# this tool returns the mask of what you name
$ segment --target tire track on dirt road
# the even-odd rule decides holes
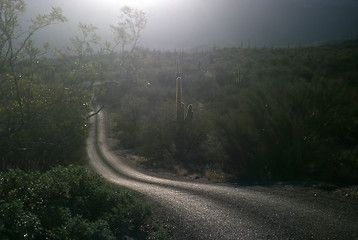
[[[316,198],[304,189],[300,191],[296,189],[272,187],[249,187],[224,184],[200,183],[193,181],[180,181],[155,177],[145,174],[130,167],[123,158],[110,151],[107,143],[104,114],[101,112],[93,118],[93,127],[87,142],[89,159],[91,167],[109,181],[117,185],[136,192],[139,196],[151,203],[155,213],[176,227],[176,239],[307,239],[311,238],[320,239],[351,239],[358,238],[358,229],[355,224],[358,218],[358,206],[351,202],[339,202],[326,197]],[[336,211],[334,206],[340,204],[340,211]]]

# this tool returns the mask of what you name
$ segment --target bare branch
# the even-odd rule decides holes
[[[96,115],[103,109],[104,105],[102,105],[97,111],[93,113],[86,117],[87,120],[89,118]]]

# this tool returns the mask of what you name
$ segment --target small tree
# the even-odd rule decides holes
[[[126,6],[124,6],[121,10],[118,23],[115,25],[109,25],[114,35],[114,44],[111,48],[107,43],[107,48],[111,55],[115,55],[115,49],[119,46],[121,46],[121,50],[120,54],[121,58],[120,63],[120,72],[126,71],[127,78],[135,76],[138,67],[135,62],[136,56],[135,51],[137,47],[140,37],[140,35],[145,26],[147,22],[146,16],[144,12],[140,10]]]
[[[86,24],[79,22],[78,27],[79,31],[82,35],[70,38],[70,41],[80,61],[84,57],[88,55],[93,55],[95,50],[94,48],[95,46],[100,44],[101,37],[97,34],[96,33],[97,27],[91,24]]]
[[[48,14],[39,14],[36,18],[31,20],[32,24],[27,31],[21,31],[21,29],[18,21],[19,15],[25,11],[25,5],[23,0],[0,0],[0,37],[1,41],[0,46],[0,62],[3,69],[1,78],[0,86],[5,85],[5,81],[11,82],[12,87],[14,90],[14,99],[17,103],[17,108],[20,114],[21,120],[21,125],[25,124],[24,113],[23,98],[18,85],[22,75],[17,68],[17,64],[21,61],[29,57],[29,53],[35,54],[39,52],[34,49],[32,44],[31,37],[39,30],[53,24],[64,22],[67,20],[63,15],[61,9],[57,7],[52,7],[52,11]]]
[[[114,52],[114,49],[121,45],[122,54],[124,54],[125,48],[129,47],[130,54],[136,47],[139,40],[141,31],[143,30],[147,22],[146,16],[144,12],[140,10],[126,6],[121,8],[121,13],[119,17],[119,22],[115,25],[110,25],[112,31],[114,35],[114,42],[115,44],[112,49]]]
[[[42,170],[58,164],[67,164],[75,158],[79,159],[78,153],[79,145],[84,141],[85,133],[84,112],[87,112],[86,101],[84,94],[76,89],[65,86],[46,79],[47,74],[42,74],[48,66],[49,61],[39,58],[44,52],[34,46],[32,37],[41,29],[57,23],[61,23],[66,21],[60,8],[53,7],[50,13],[37,15],[31,22],[30,27],[26,30],[22,30],[18,18],[25,10],[24,0],[0,0],[0,64],[1,68],[0,75],[0,153],[1,169],[11,167]],[[45,50],[49,48],[48,44],[44,44]]]

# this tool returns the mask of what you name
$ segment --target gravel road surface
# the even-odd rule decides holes
[[[93,128],[88,139],[88,152],[91,167],[109,181],[132,191],[138,196],[152,205],[153,211],[163,222],[174,226],[175,239],[358,239],[358,198],[354,190],[342,189],[328,191],[312,186],[306,186],[275,184],[264,186],[243,185],[224,183],[214,183],[197,180],[162,178],[136,170],[122,157],[109,149],[107,142],[104,118],[104,114],[101,112],[93,117]]]

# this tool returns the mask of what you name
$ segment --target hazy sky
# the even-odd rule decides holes
[[[147,26],[143,32],[140,44],[144,47],[152,49],[173,49],[188,48],[205,45],[214,46],[239,46],[242,41],[245,45],[249,40],[252,47],[255,43],[259,46],[268,45],[280,46],[293,45],[300,43],[307,44],[318,43],[326,41],[358,38],[358,0],[25,0],[28,11],[24,19],[28,19],[39,13],[49,12],[51,5],[61,7],[69,21],[65,24],[58,25],[42,31],[36,36],[44,41],[51,41],[61,44],[69,44],[68,37],[76,35],[77,25],[79,21],[84,23],[93,24],[100,28],[99,32],[103,39],[111,39],[109,24],[115,24],[121,7],[127,5],[138,8],[146,12],[148,19]]]

